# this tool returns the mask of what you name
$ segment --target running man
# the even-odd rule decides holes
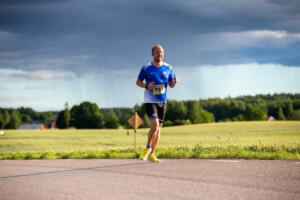
[[[142,67],[136,82],[138,87],[145,88],[144,95],[144,102],[146,107],[146,111],[148,116],[151,123],[151,127],[148,134],[148,139],[146,148],[142,154],[140,158],[143,160],[149,159],[154,162],[159,162],[159,161],[154,154],[154,152],[160,137],[160,132],[165,116],[166,112],[167,96],[167,88],[168,84],[172,89],[177,84],[179,80],[174,73],[172,67],[168,63],[163,62],[164,54],[164,48],[160,45],[155,45],[152,50],[153,61],[146,65]],[[147,83],[144,83],[144,78]]]

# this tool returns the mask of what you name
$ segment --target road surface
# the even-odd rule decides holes
[[[160,164],[147,162],[136,159],[109,159],[73,160],[0,160],[0,200],[30,199],[43,200],[53,199],[57,200],[64,199],[105,199],[109,200],[120,199],[128,199],[132,200],[137,199],[184,199],[219,200],[236,199],[240,200],[247,199],[260,199],[281,200],[300,199],[300,162],[296,161],[280,161],[238,160],[217,160],[195,159],[163,160]]]

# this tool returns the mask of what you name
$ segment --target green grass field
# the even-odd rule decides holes
[[[300,122],[291,121],[287,122],[240,122],[203,124],[183,126],[167,127],[162,129],[161,137],[156,154],[161,158],[234,158],[257,159],[287,159],[300,160]],[[133,151],[133,130],[130,130],[131,136],[126,135],[126,130],[74,130],[76,129],[62,130],[54,129],[52,130],[5,130],[5,134],[0,136],[0,159],[41,159],[64,158],[137,158],[144,147],[146,143],[148,129],[138,129],[137,134],[137,151]]]

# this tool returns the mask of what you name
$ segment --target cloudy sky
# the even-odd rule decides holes
[[[88,100],[97,103],[99,107],[132,107],[143,102],[143,89],[138,88],[135,83],[141,67],[152,60],[151,49],[154,44],[162,44],[165,49],[165,62],[170,63],[180,80],[176,88],[168,90],[169,99],[185,100],[246,95],[284,93],[300,93],[300,0],[254,0],[250,1],[230,0],[153,0],[149,1],[137,0],[50,0],[0,0],[0,107],[30,107],[40,111],[63,109],[65,102],[72,106]]]

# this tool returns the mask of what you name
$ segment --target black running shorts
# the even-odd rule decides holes
[[[158,118],[159,122],[159,123],[163,123],[165,117],[166,111],[166,104],[150,103],[145,103],[146,111],[146,112],[148,116],[150,121],[153,120],[157,120]]]

